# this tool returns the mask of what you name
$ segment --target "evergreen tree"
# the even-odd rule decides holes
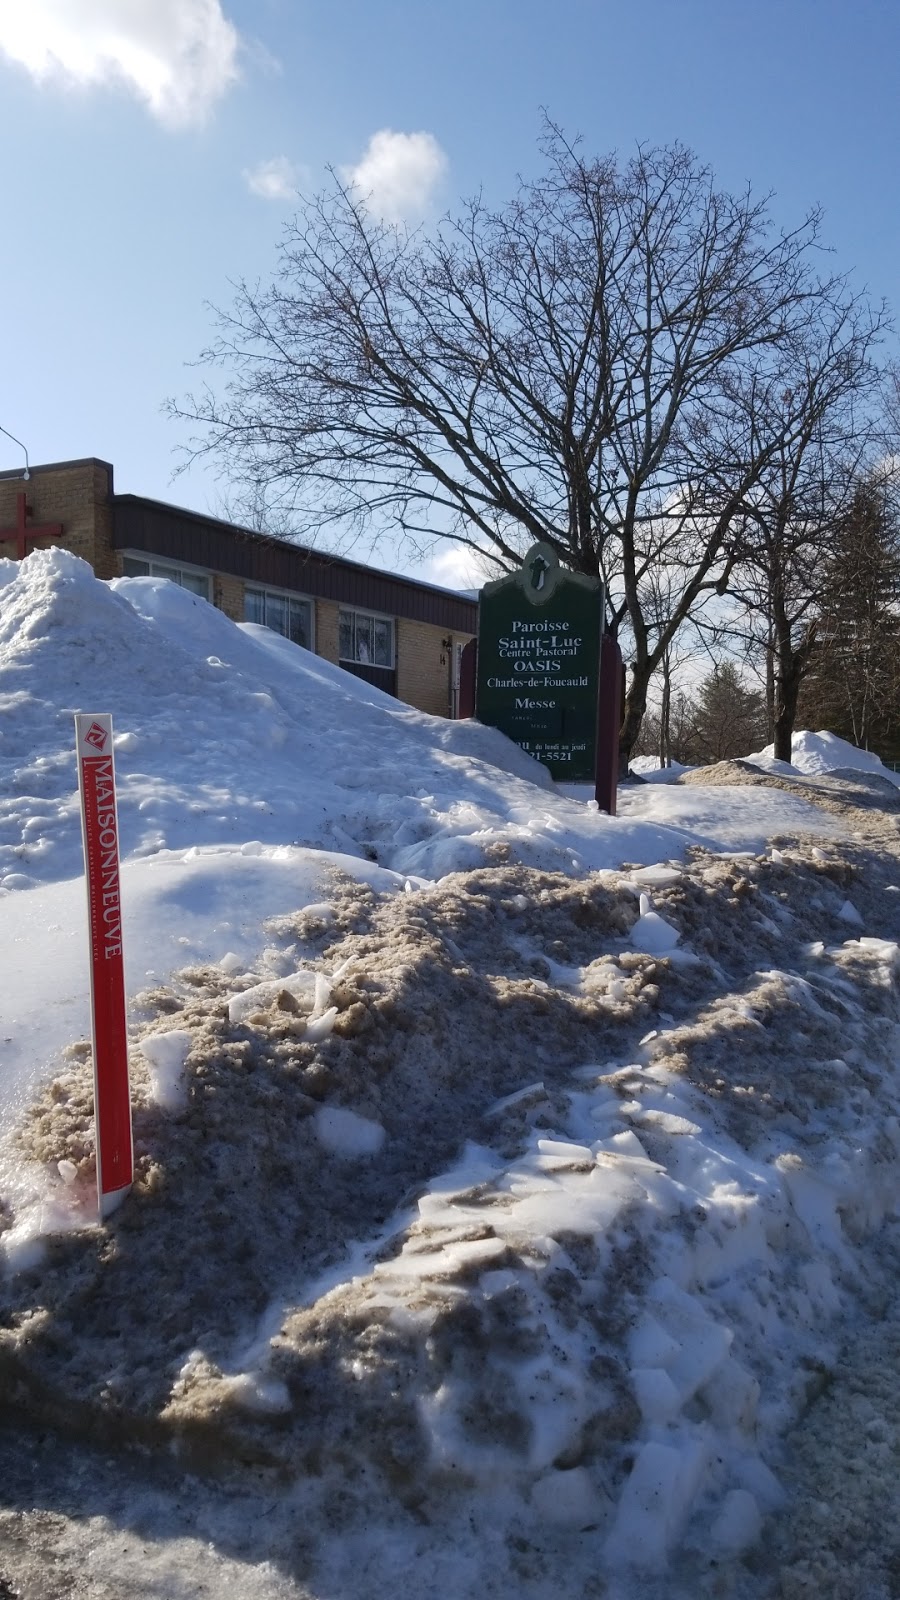
[[[688,758],[692,763],[707,764],[726,759],[740,758],[757,749],[765,742],[766,719],[764,699],[761,693],[747,687],[737,666],[728,660],[717,664],[701,684],[694,704],[688,743]]]
[[[747,686],[738,667],[732,660],[715,664],[692,697],[680,690],[672,691],[668,712],[653,707],[643,722],[637,754],[659,756],[661,764],[707,765],[721,760],[742,758],[766,743],[766,713],[763,693]]]
[[[801,695],[800,716],[805,725],[826,728],[862,748],[875,748],[889,756],[900,753],[900,530],[895,509],[883,484],[868,479],[857,487],[849,511],[837,527],[831,553],[825,563],[814,648],[808,677]]]

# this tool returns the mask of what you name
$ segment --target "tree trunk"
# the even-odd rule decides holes
[[[646,708],[649,674],[634,667],[632,671],[631,683],[623,699],[623,710],[619,741],[619,776],[621,781],[627,776],[630,757],[638,736]]]
[[[789,763],[792,757],[792,740],[796,719],[800,687],[807,669],[816,634],[816,622],[808,624],[801,642],[794,647],[790,626],[784,618],[779,618],[776,629],[775,650],[776,654],[774,679],[775,685],[774,757]]]
[[[774,727],[774,755],[777,760],[790,763],[792,755],[792,739],[796,714],[796,692],[793,696],[793,703],[784,700],[777,706]]]

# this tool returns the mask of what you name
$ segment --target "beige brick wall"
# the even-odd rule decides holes
[[[122,572],[118,554],[111,549],[112,512],[109,503],[109,472],[101,463],[89,461],[50,469],[36,468],[27,483],[21,477],[0,479],[0,528],[14,528],[16,520],[17,495],[25,491],[30,512],[28,524],[62,523],[63,529],[61,536],[39,538],[27,548],[48,548],[56,544],[87,560],[102,579],[117,576]],[[0,556],[16,558],[15,536],[0,541]]]
[[[464,641],[470,636],[454,636],[436,626],[401,618],[397,620],[397,692],[400,699],[434,715],[448,717],[451,711],[451,678],[452,648],[454,637]]]
[[[227,574],[213,573],[212,585],[214,605],[234,621],[244,621],[244,583],[242,579]]]
[[[314,646],[317,654],[334,663],[339,662],[339,605],[335,602],[319,599],[315,603],[315,625]]]
[[[94,552],[92,562],[97,578],[106,580],[122,575],[122,557],[120,551],[113,549],[113,514],[111,500],[111,475],[100,464],[93,464]]]

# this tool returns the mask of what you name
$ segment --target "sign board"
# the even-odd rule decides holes
[[[101,1220],[119,1203],[133,1181],[132,1121],[128,1067],[117,816],[111,716],[104,714],[76,715],[76,742],[87,887],[95,1105],[95,1132],[98,1196]]]
[[[498,728],[523,749],[547,766],[554,780],[594,782],[595,774],[600,647],[604,616],[604,590],[601,580],[562,570],[553,549],[540,542],[530,549],[519,572],[484,586],[480,595],[477,669],[476,716],[481,721]]]

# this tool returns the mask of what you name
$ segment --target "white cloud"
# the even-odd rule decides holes
[[[159,121],[174,128],[202,122],[216,102],[237,78],[238,32],[222,13],[220,0],[6,0],[0,6],[0,51],[22,66],[38,81],[56,80],[87,88],[115,83],[124,86],[143,101]]]
[[[433,135],[426,132],[406,134],[384,129],[374,133],[358,165],[341,169],[345,182],[359,190],[371,210],[390,222],[398,222],[420,215],[425,211],[448,167],[447,157]]]
[[[470,547],[451,541],[441,541],[433,550],[428,559],[420,566],[409,568],[410,575],[424,581],[454,590],[479,590],[488,577],[498,576],[496,571],[488,571],[487,566]]]
[[[279,156],[270,160],[262,162],[252,169],[244,169],[243,176],[251,192],[264,199],[276,201],[281,201],[295,198],[297,188],[305,174],[305,170],[291,162],[286,156]]]

